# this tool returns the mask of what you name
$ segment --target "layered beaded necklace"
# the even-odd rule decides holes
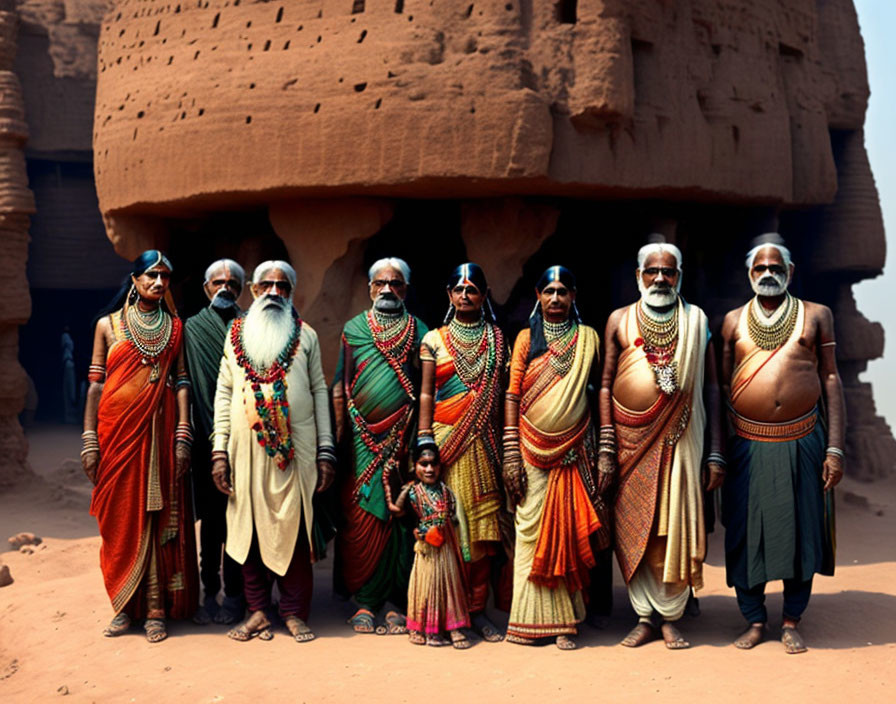
[[[446,346],[453,359],[456,371],[462,382],[469,387],[478,387],[485,369],[494,366],[495,349],[494,344],[494,327],[486,325],[483,318],[471,324],[459,321],[454,317],[449,323],[446,338]]]
[[[674,394],[679,387],[677,372],[677,362],[674,358],[679,334],[679,307],[676,303],[670,316],[664,320],[657,320],[646,310],[646,306],[640,303],[636,307],[636,317],[640,337],[648,363],[654,373],[656,384],[660,391],[668,395]]]
[[[280,470],[285,470],[294,456],[295,451],[290,432],[286,377],[300,342],[301,320],[293,310],[293,332],[287,344],[268,369],[256,369],[245,350],[242,341],[243,316],[235,318],[231,327],[231,340],[237,362],[244,371],[254,394],[256,412],[259,420],[252,425],[257,441],[269,457],[273,458]],[[261,384],[271,384],[271,397],[267,398]]]
[[[548,347],[549,361],[555,372],[561,377],[565,376],[571,368],[574,359],[579,330],[579,326],[577,322],[570,318],[560,323],[553,323],[547,320],[543,320],[543,330]]]
[[[121,327],[124,337],[132,343],[141,355],[141,364],[152,366],[149,381],[153,383],[159,379],[160,375],[159,358],[171,341],[173,324],[171,316],[163,310],[161,304],[149,311],[142,311],[136,304],[127,306],[125,315],[121,316]]]
[[[758,300],[758,296],[753,298],[748,307],[748,333],[753,342],[760,348],[764,350],[775,350],[787,341],[795,328],[799,307],[796,300],[787,292],[785,299],[771,315],[767,315]]]
[[[410,399],[415,399],[413,384],[405,372],[403,367],[415,347],[416,333],[416,320],[413,316],[403,312],[397,315],[385,315],[372,308],[367,312],[367,322],[375,345],[395,372],[401,384]]]
[[[465,323],[453,318],[449,323],[443,336],[447,350],[453,361],[456,375],[472,394],[472,401],[469,411],[463,414],[441,446],[442,460],[455,457],[478,436],[482,439],[492,467],[498,464],[498,454],[491,438],[496,416],[500,412],[499,397],[501,391],[499,370],[503,369],[506,362],[506,349],[503,334],[497,326],[480,320],[475,323]],[[476,472],[491,471],[488,466],[478,465]],[[484,486],[487,480],[481,478],[479,486]]]

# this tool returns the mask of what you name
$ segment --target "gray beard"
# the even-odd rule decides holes
[[[659,289],[654,285],[645,288],[639,276],[638,281],[638,288],[644,303],[651,308],[668,308],[676,303],[678,296],[678,287],[672,287]]]
[[[750,285],[757,296],[780,296],[787,293],[787,277],[782,274],[766,274],[757,281],[750,279]]]
[[[772,297],[782,295],[786,292],[788,287],[786,276],[773,274],[766,274],[757,281],[750,278],[751,286],[755,294],[765,297]]]
[[[401,315],[404,311],[404,301],[396,296],[386,296],[380,295],[373,301],[373,308],[378,312],[385,315]]]
[[[281,297],[261,296],[253,302],[246,316],[242,331],[242,341],[243,347],[253,366],[257,369],[269,369],[288,344],[295,326],[290,305]],[[273,305],[273,300],[283,301],[282,305]]]

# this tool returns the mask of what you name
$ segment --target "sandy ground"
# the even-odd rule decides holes
[[[861,698],[862,703],[895,701],[896,667],[896,478],[869,486],[846,480],[838,491],[838,568],[835,578],[819,577],[802,627],[811,651],[801,656],[786,656],[778,640],[780,585],[770,589],[771,639],[751,651],[738,651],[729,644],[743,626],[732,592],[725,586],[720,533],[712,535],[699,618],[684,618],[682,627],[694,646],[689,651],[669,652],[657,641],[634,650],[616,645],[635,621],[617,573],[616,610],[606,631],[582,626],[577,652],[562,652],[551,646],[532,648],[484,642],[465,652],[409,645],[405,637],[353,634],[344,623],[351,607],[330,598],[330,562],[317,565],[311,624],[319,638],[309,644],[294,643],[281,628],[271,642],[238,643],[225,638],[225,627],[173,623],[168,641],[149,645],[140,631],[112,640],[100,634],[112,615],[98,568],[99,541],[94,521],[88,514],[89,489],[74,460],[79,450],[78,429],[38,428],[29,433],[32,465],[39,477],[0,495],[0,539],[20,531],[33,531],[45,539],[32,555],[2,551],[0,558],[10,567],[15,583],[0,590],[0,702],[46,701],[66,695],[77,701],[116,702],[173,701],[302,701],[309,702],[386,701],[573,701],[628,702],[660,695],[671,701],[833,701]]]

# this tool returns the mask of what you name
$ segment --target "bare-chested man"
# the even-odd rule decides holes
[[[702,565],[706,550],[702,490],[720,487],[725,472],[721,453],[720,397],[706,314],[698,307],[687,303],[678,295],[681,281],[681,252],[675,245],[657,242],[643,246],[638,254],[637,282],[642,299],[613,313],[607,322],[605,362],[600,397],[601,429],[598,462],[601,490],[605,490],[618,464],[619,480],[614,512],[617,557],[639,622],[621,643],[634,648],[656,637],[655,616],[660,616],[662,637],[669,650],[690,646],[674,624],[683,615],[692,589],[702,588]],[[710,449],[705,480],[701,472],[705,429],[708,424]]]
[[[734,437],[729,449],[730,466],[723,490],[723,522],[726,527],[727,583],[735,588],[740,609],[750,625],[734,643],[737,648],[750,649],[764,639],[767,617],[763,596],[767,581],[782,579],[784,583],[782,638],[787,653],[801,653],[807,649],[796,627],[810,597],[813,573],[833,574],[833,504],[830,490],[842,479],[845,415],[842,388],[836,366],[833,321],[830,308],[797,299],[787,292],[795,267],[781,237],[773,233],[760,237],[745,259],[755,297],[747,304],[728,313],[723,324],[723,387],[727,396]],[[820,422],[818,405],[823,395],[826,408],[826,423]]]

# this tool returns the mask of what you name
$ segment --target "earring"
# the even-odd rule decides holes
[[[529,317],[530,320],[534,318],[537,314],[539,310],[540,302],[541,301],[536,301],[535,305]]]
[[[490,322],[496,323],[497,321],[491,302],[490,297],[486,296],[486,304],[490,318]]]
[[[138,298],[138,294],[136,286],[133,282],[127,297],[128,305],[132,305],[136,303]]]
[[[447,312],[444,318],[443,325],[447,325],[455,315],[455,306],[452,304],[450,304]]]

